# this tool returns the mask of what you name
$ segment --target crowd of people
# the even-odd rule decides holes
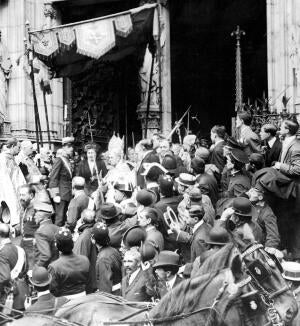
[[[300,142],[296,136],[299,126],[295,120],[284,120],[279,130],[272,124],[263,125],[259,136],[251,130],[251,116],[247,113],[240,113],[237,117],[238,136],[234,138],[227,135],[225,127],[218,124],[211,129],[210,140],[200,140],[194,135],[186,135],[182,144],[172,143],[161,134],[155,134],[149,139],[144,139],[124,154],[123,142],[119,137],[113,136],[106,152],[100,153],[97,144],[87,143],[82,156],[74,152],[74,139],[70,137],[62,138],[62,146],[54,157],[49,150],[43,148],[36,154],[33,145],[29,140],[8,139],[3,146],[0,156],[0,172],[6,183],[0,183],[0,196],[7,198],[7,202],[17,196],[10,223],[0,223],[0,289],[2,312],[11,312],[10,308],[51,314],[68,300],[99,291],[120,295],[129,301],[156,302],[185,278],[194,277],[204,261],[230,242],[230,235],[227,230],[229,219],[236,229],[247,224],[251,231],[249,236],[264,246],[266,251],[285,261],[285,275],[287,280],[300,281]],[[13,234],[20,243],[11,239]],[[19,214],[18,220],[13,214]]]

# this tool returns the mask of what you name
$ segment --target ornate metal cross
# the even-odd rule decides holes
[[[242,110],[243,99],[242,82],[242,74],[241,53],[241,48],[240,43],[241,37],[245,35],[245,33],[242,29],[241,31],[239,26],[237,26],[236,30],[231,33],[231,36],[236,38],[236,91],[235,110],[237,111]]]

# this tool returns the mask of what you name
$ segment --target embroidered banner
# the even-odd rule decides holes
[[[126,37],[131,33],[133,29],[132,22],[130,14],[125,14],[127,15],[122,15],[115,18],[114,23],[115,21],[116,34],[122,37]]]
[[[56,31],[42,31],[36,33],[32,35],[32,40],[34,48],[34,52],[39,56],[43,58],[48,59],[52,56],[59,50],[59,46],[56,34]]]
[[[75,35],[73,27],[64,27],[66,28],[61,28],[57,30],[58,37],[60,44],[67,47],[68,48],[72,47],[71,46],[75,41]]]
[[[98,21],[83,24],[75,27],[76,38],[77,44],[77,52],[83,55],[98,59],[110,50],[115,46],[115,35],[113,23],[113,19],[106,19]]]

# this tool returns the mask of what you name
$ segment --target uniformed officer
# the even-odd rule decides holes
[[[60,257],[49,265],[49,271],[52,277],[52,280],[50,286],[50,290],[56,297],[64,296],[70,299],[80,297],[86,295],[85,290],[89,275],[89,261],[87,257],[80,255],[73,254],[73,245],[74,245],[71,232],[67,228],[62,228],[55,234],[56,246],[60,253]]]
[[[56,213],[55,224],[59,226],[63,226],[66,219],[66,214],[68,207],[70,201],[72,197],[72,182],[73,170],[71,165],[70,160],[73,154],[73,149],[74,137],[66,137],[62,139],[63,152],[62,155],[58,157],[55,161],[51,172],[49,176],[49,188],[50,194],[55,204],[55,211]]]
[[[21,205],[23,209],[22,213],[21,226],[21,235],[22,237],[20,245],[26,252],[27,260],[30,269],[32,269],[34,262],[34,236],[35,232],[38,228],[38,224],[36,222],[34,217],[35,211],[33,205],[34,200],[35,196],[35,190],[32,186],[28,185],[24,185],[19,188],[19,196]]]

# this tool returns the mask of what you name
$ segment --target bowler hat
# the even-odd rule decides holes
[[[145,241],[147,235],[145,229],[137,225],[128,229],[124,234],[122,240],[125,246],[129,248],[133,247],[135,246],[140,247],[141,243]]]
[[[202,198],[202,194],[201,190],[197,187],[193,187],[188,193],[189,199],[194,202],[198,202],[201,201]]]
[[[283,278],[293,281],[300,281],[300,263],[294,262],[284,262],[282,263],[283,273]]]
[[[241,216],[248,217],[252,217],[252,205],[249,199],[248,199],[244,197],[236,197],[233,201],[233,207],[232,207],[236,215]]]
[[[100,206],[100,214],[99,214],[102,219],[109,220],[115,218],[121,213],[121,209],[113,204],[114,203],[105,203],[101,205]]]
[[[241,163],[243,163],[245,164],[249,162],[249,160],[247,155],[243,150],[236,148],[232,148],[234,149],[231,149],[230,153],[235,160]]]
[[[93,237],[97,244],[102,245],[106,245],[108,244],[110,239],[109,236],[109,232],[107,227],[103,224],[98,222],[92,228],[91,233]]]
[[[160,176],[159,180],[158,181],[159,186],[161,194],[162,194],[165,196],[171,197],[173,195],[173,191],[174,183],[172,177],[168,175],[163,175],[165,176]]]
[[[222,246],[227,244],[228,242],[229,244],[229,235],[226,229],[220,226],[216,225],[209,231],[208,239],[206,240],[205,241],[206,244],[214,245],[218,245]]]
[[[194,185],[195,185],[196,181],[196,177],[188,173],[181,173],[178,178],[175,179],[175,181],[179,184],[184,186],[187,187]]]
[[[138,191],[136,196],[136,200],[139,204],[144,206],[147,207],[153,205],[157,200],[156,194],[153,191],[145,189],[143,189]]]
[[[32,273],[32,277],[30,278],[30,282],[35,286],[40,287],[44,287],[50,284],[52,280],[52,278],[51,274],[49,274],[46,268],[41,266],[35,266],[33,269]]]
[[[171,155],[165,155],[164,159],[163,157],[162,166],[166,169],[167,169],[169,173],[173,173],[173,174],[177,172],[177,162],[175,157]]]
[[[73,144],[74,142],[74,137],[66,137],[62,138],[62,144],[63,146],[69,144]]]
[[[201,158],[193,158],[191,162],[191,167],[194,171],[196,174],[203,173],[205,169],[205,161]]]
[[[158,256],[157,259],[156,263],[153,266],[153,268],[157,268],[165,266],[174,266],[178,267],[179,265],[179,255],[176,253],[172,251],[171,251],[163,250],[165,251],[161,251]]]
[[[197,217],[199,218],[203,218],[203,217],[205,213],[203,206],[197,205],[192,205],[189,210],[188,213],[189,211],[189,216],[193,218]]]
[[[152,260],[156,256],[157,252],[157,250],[152,243],[148,242],[144,243],[143,242],[139,250],[141,254],[142,263],[143,262],[144,262]]]

